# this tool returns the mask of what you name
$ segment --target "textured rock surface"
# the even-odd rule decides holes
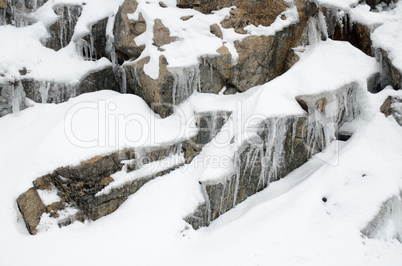
[[[83,54],[84,58],[88,60],[97,60],[103,57],[107,57],[106,45],[107,45],[106,29],[109,18],[104,18],[91,26],[91,30],[90,34],[83,37],[80,44],[82,46]]]
[[[177,0],[177,6],[183,8],[193,8],[203,13],[210,13],[215,10],[219,10],[225,7],[237,6],[237,9],[231,11],[231,16],[223,21],[222,24],[225,28],[234,28],[236,32],[245,33],[243,28],[248,25],[258,25],[269,26],[276,18],[282,12],[287,9],[286,3],[282,0],[261,0],[259,1],[251,0]]]
[[[370,37],[371,31],[369,27],[365,25],[358,23],[351,22],[349,15],[347,14],[340,18],[337,14],[338,10],[330,7],[323,7],[322,9],[326,19],[326,23],[328,27],[328,33],[330,38],[334,40],[339,40],[348,42],[368,55],[373,56],[372,42]]]
[[[230,113],[222,111],[223,112],[202,113],[196,114],[196,123],[198,131],[197,135],[190,139],[183,142],[182,147],[184,152],[184,156],[186,160],[186,163],[190,163],[193,159],[196,156],[200,153],[204,145],[210,142],[220,131],[223,126],[228,120],[230,117]]]
[[[155,22],[153,29],[154,37],[153,36],[153,41],[155,46],[160,47],[166,44],[168,44],[177,40],[177,38],[173,37],[170,36],[170,32],[168,28],[164,26],[161,20],[160,19],[156,19]]]
[[[30,188],[29,190],[22,194],[18,197],[17,202],[19,209],[22,215],[29,233],[33,235],[37,233],[36,227],[39,225],[41,215],[46,211],[46,207],[40,198],[38,192],[34,188]]]
[[[115,73],[112,67],[108,67],[104,69],[87,74],[80,83],[76,90],[76,95],[79,95],[83,93],[92,92],[100,90],[111,90],[115,91],[120,92],[120,87],[119,82],[115,75]]]
[[[326,148],[329,143],[336,138],[336,129],[345,122],[353,119],[360,113],[356,104],[358,96],[358,86],[352,83],[328,95],[323,94],[298,97],[298,102],[309,114],[305,116],[294,116],[269,118],[262,122],[257,135],[252,139],[241,146],[235,156],[236,166],[236,173],[219,183],[206,181],[200,184],[206,201],[192,214],[185,219],[196,229],[201,226],[205,226],[250,196],[265,188],[270,183],[283,177],[307,161],[310,157]],[[334,106],[338,107],[336,113],[330,113]]]
[[[380,108],[380,111],[387,117],[391,115],[393,116],[398,123],[398,124],[402,126],[402,98],[395,97],[389,96],[384,102]]]
[[[60,17],[56,22],[49,26],[48,30],[51,36],[50,38],[46,40],[45,45],[47,47],[53,49],[57,51],[65,47],[69,44],[74,33],[74,29],[78,19],[80,17],[82,10],[82,6],[78,5],[61,5],[54,8],[55,13]]]
[[[176,71],[173,69],[168,69],[168,64],[164,56],[160,56],[159,61],[159,77],[155,80],[148,76],[144,71],[144,65],[149,62],[149,56],[133,64],[124,64],[126,75],[127,92],[135,94],[143,98],[148,105],[157,113],[161,115],[161,117],[166,117],[173,113],[174,106],[178,104],[190,96],[193,91],[198,89],[199,73],[198,68],[191,67],[181,68]]]
[[[123,5],[119,9],[116,15],[114,29],[115,46],[117,55],[120,63],[124,62],[125,60],[138,58],[142,52],[145,48],[145,45],[137,46],[133,40],[135,38],[141,34],[145,32],[147,26],[141,14],[139,15],[139,19],[135,21],[128,19],[127,14],[131,14],[135,12],[138,4],[135,0],[130,1],[124,1]]]

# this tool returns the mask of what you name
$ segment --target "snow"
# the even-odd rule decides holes
[[[378,109],[389,95],[402,97],[402,93],[389,87],[374,96],[366,91],[366,79],[379,70],[377,62],[349,44],[330,40],[324,42],[317,39],[315,43],[299,51],[301,59],[288,72],[268,83],[234,95],[218,95],[195,93],[182,103],[172,116],[162,119],[150,110],[143,100],[136,96],[107,91],[84,94],[61,104],[35,104],[26,110],[0,118],[0,203],[0,265],[41,265],[56,264],[121,265],[136,264],[145,265],[398,265],[402,262],[402,244],[394,238],[401,226],[395,217],[391,217],[386,228],[374,239],[363,236],[360,232],[378,212],[384,202],[392,198],[401,201],[402,179],[402,129],[391,115],[386,118]],[[185,140],[195,135],[195,113],[229,111],[233,113],[221,131],[191,163],[147,183],[115,212],[96,221],[76,222],[67,227],[58,228],[58,223],[73,216],[77,210],[69,206],[57,220],[43,214],[38,235],[29,236],[16,203],[16,198],[30,187],[35,179],[61,166],[72,165],[96,155],[105,154],[127,147],[161,146]],[[318,154],[302,166],[221,216],[208,227],[195,231],[182,220],[204,201],[199,181],[219,181],[233,173],[235,162],[233,156],[242,143],[253,136],[245,134],[261,119],[301,114],[305,112],[295,100],[295,96],[330,93],[354,81],[359,86],[362,115],[344,128],[354,134],[348,142],[335,141],[322,153]],[[76,55],[73,43],[56,53],[40,45],[40,40],[46,37],[46,27],[56,17],[48,12],[52,6],[64,1],[49,1],[34,14],[42,20],[30,26],[18,28],[0,26],[0,35],[11,37],[0,41],[0,72],[6,75],[2,79],[18,79],[20,67],[27,66],[31,76],[45,80],[66,81],[77,80],[90,70],[112,65],[106,58],[95,63],[86,61]],[[210,15],[203,15],[193,10],[176,9],[174,0],[168,0],[162,22],[171,29],[172,36],[180,37],[179,42],[164,46],[164,54],[172,66],[194,65],[201,54],[213,54],[223,43],[209,33],[209,25],[220,21],[230,10],[226,9]],[[103,193],[122,184],[183,163],[182,154],[146,165],[132,173],[119,172],[113,175],[114,181]],[[380,39],[394,44],[389,50],[394,62],[400,61],[398,20],[393,20],[398,13],[397,9],[386,14],[389,18],[375,33],[374,44]],[[110,17],[122,1],[88,1],[86,6],[92,6],[97,12],[85,11],[75,36],[82,36],[93,22],[102,17]],[[157,0],[140,1],[140,7],[147,21],[162,15]],[[161,52],[147,42],[153,38],[148,31],[134,41],[148,43],[145,55],[159,56]],[[59,200],[54,190],[38,191],[46,205]],[[320,0],[321,3],[337,4],[345,8],[357,4],[357,0],[341,1]],[[223,29],[226,45],[230,47],[239,35]],[[262,30],[259,34],[271,34],[272,28],[249,27],[250,31]],[[147,73],[155,78],[157,72],[151,62]],[[190,14],[195,16],[185,23],[176,18]],[[200,48],[198,52],[186,51],[191,45]],[[181,57],[177,52],[188,53],[189,59]],[[181,43],[183,50],[174,51],[175,46]],[[76,0],[63,2],[82,4]]]

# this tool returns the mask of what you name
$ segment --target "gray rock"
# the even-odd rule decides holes
[[[70,42],[74,33],[74,29],[79,17],[80,17],[82,10],[82,5],[60,5],[53,8],[55,12],[59,17],[59,18],[56,22],[49,26],[48,30],[51,37],[45,41],[44,45],[47,47],[57,51],[67,46]]]

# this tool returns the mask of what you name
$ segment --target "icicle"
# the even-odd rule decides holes
[[[47,103],[49,90],[50,88],[50,84],[44,81],[42,81],[40,85],[39,90],[41,97],[42,104],[43,103]]]
[[[327,25],[324,14],[323,14],[321,10],[320,10],[318,14],[318,18],[319,28],[323,35],[325,40],[328,39],[329,36],[328,35]]]
[[[126,76],[126,72],[124,67],[122,66],[118,69],[121,71],[119,71],[121,79],[121,93],[125,94],[126,92],[127,94],[127,89]]]
[[[21,81],[18,81],[16,87],[12,86],[13,87],[12,102],[12,107],[13,113],[18,113],[23,107],[23,102],[25,95],[23,87]]]
[[[2,9],[0,9],[0,26],[6,25],[6,8]]]

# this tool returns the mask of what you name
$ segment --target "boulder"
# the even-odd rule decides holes
[[[119,9],[116,16],[115,21],[114,28],[115,48],[119,63],[122,63],[127,60],[132,59],[137,59],[145,48],[145,45],[137,46],[134,40],[136,37],[145,32],[147,26],[145,20],[140,13],[138,20],[134,21],[129,19],[127,15],[135,12],[138,4],[135,0],[126,0]]]
[[[40,221],[41,215],[46,211],[46,207],[40,198],[38,193],[35,188],[31,188],[19,196],[17,200],[18,207],[22,215],[29,233],[33,235],[37,233],[36,227],[37,227]]]

